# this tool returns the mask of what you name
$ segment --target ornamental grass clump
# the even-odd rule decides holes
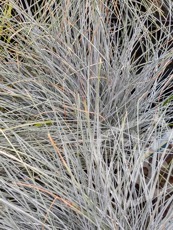
[[[105,230],[119,229],[126,230],[135,229],[168,230],[173,228],[173,215],[172,211],[173,193],[173,183],[172,144],[173,138],[172,123],[172,106],[173,102],[172,87],[172,1],[134,1],[130,0],[116,1],[87,1],[79,0],[47,1],[16,1],[10,0],[2,2],[1,7],[0,48],[0,229],[43,230],[61,229],[78,230],[100,229]],[[8,16],[3,12],[10,12]]]

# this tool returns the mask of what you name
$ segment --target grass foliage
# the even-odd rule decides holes
[[[145,0],[137,2],[130,0],[115,1],[97,0],[64,0],[60,1],[50,0],[43,1],[37,11],[28,7],[25,11],[21,1],[7,0],[1,2],[0,39],[0,229],[43,230],[63,229],[86,230],[98,229],[103,230],[173,229],[173,221],[172,205],[173,197],[172,152],[172,133],[170,121],[172,114],[172,96],[170,92],[172,85],[172,74],[171,70],[172,52],[171,44],[172,38],[172,0],[156,1]]]

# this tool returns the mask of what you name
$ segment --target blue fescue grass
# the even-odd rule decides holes
[[[171,161],[166,161],[166,157],[171,155],[171,138],[172,132],[167,122],[170,116],[172,103],[171,96],[167,99],[161,100],[164,92],[163,88],[171,84],[171,74],[161,81],[159,77],[163,75],[172,58],[172,50],[162,44],[171,38],[171,31],[164,23],[160,23],[160,29],[168,31],[154,44],[145,24],[146,19],[156,20],[153,12],[157,10],[161,16],[160,6],[144,0],[142,4],[148,4],[147,11],[140,14],[130,1],[123,1],[118,16],[121,22],[112,28],[109,18],[116,9],[115,3],[108,6],[106,1],[60,1],[54,5],[54,12],[51,16],[35,17],[30,12],[26,12],[18,2],[9,1],[18,16],[9,18],[10,28],[13,33],[10,37],[11,42],[1,41],[0,84],[0,186],[0,229],[7,229],[92,229],[126,229],[172,229],[172,195],[173,190],[171,181],[172,169]],[[139,63],[136,56],[132,56],[133,48],[137,42],[142,42],[143,38],[146,42],[145,52],[141,52],[141,57],[146,57],[139,74]],[[52,9],[53,1],[47,1],[46,9]],[[132,12],[133,18],[129,23],[127,12]],[[128,30],[129,26],[134,28],[130,37]],[[167,0],[165,4],[169,10],[170,4]],[[117,38],[118,34],[122,36]]]

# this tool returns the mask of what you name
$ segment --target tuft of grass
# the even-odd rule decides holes
[[[104,230],[121,229],[125,230],[134,229],[173,229],[172,204],[173,199],[172,130],[169,125],[172,115],[172,95],[171,91],[172,83],[172,13],[170,1],[128,1],[94,1],[72,0],[55,1],[51,0],[37,1],[31,7],[24,5],[19,1],[8,0],[2,4],[3,8],[13,9],[8,19],[10,34],[8,40],[0,39],[0,58],[0,229],[42,229],[46,230],[59,229],[80,230],[99,229]],[[4,28],[4,14],[0,21],[0,28]]]

